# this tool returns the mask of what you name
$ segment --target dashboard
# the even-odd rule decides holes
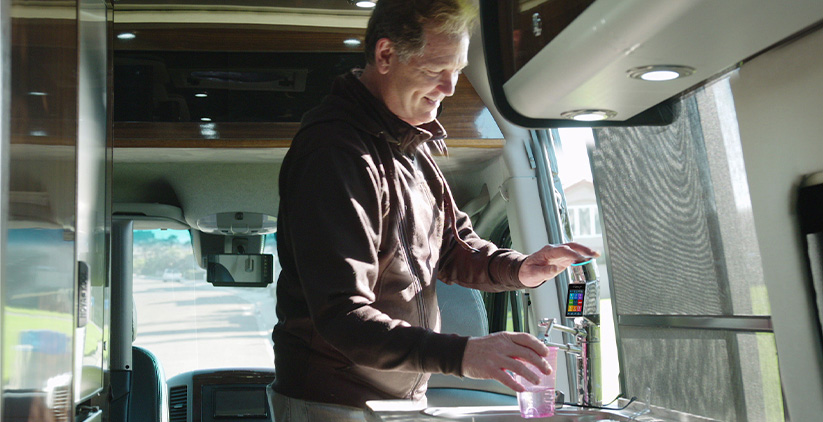
[[[203,370],[180,374],[168,380],[169,396],[169,422],[229,422],[236,421],[249,422],[270,420],[265,387],[274,380],[274,369],[242,369]]]

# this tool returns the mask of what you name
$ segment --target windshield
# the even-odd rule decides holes
[[[167,378],[192,370],[229,367],[240,368],[246,367],[273,368],[273,357],[271,331],[276,320],[274,284],[264,288],[245,288],[215,287],[205,281],[205,271],[196,264],[189,232],[185,230],[134,230],[133,268],[136,338],[133,344],[152,351],[161,362]],[[266,235],[264,253],[275,255],[275,279],[279,270],[274,235]]]

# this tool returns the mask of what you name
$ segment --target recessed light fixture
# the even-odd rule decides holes
[[[212,120],[212,119],[207,117],[204,117],[200,118],[201,121],[206,122],[211,122]]]
[[[353,4],[358,7],[363,8],[371,8],[375,7],[376,3],[376,1],[371,1],[353,0],[349,0],[350,3]]]
[[[343,41],[344,45],[348,46],[349,47],[358,47],[361,45],[361,41],[359,39],[355,38],[350,38]]]
[[[652,65],[633,68],[627,72],[631,78],[649,81],[667,81],[685,77],[692,75],[695,71],[695,69],[688,66],[674,65]]]
[[[200,98],[205,98],[209,96],[205,93],[195,93],[194,96]]]
[[[134,33],[128,32],[124,32],[117,35],[117,38],[121,40],[131,40],[136,38],[136,36]]]
[[[574,110],[561,113],[561,117],[578,121],[599,121],[608,119],[616,116],[617,112],[610,110],[586,109],[579,110]]]

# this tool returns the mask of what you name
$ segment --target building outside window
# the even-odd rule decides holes
[[[601,230],[599,222],[599,218],[596,205],[576,205],[568,207],[568,212],[572,233],[575,239],[588,237],[601,236]]]

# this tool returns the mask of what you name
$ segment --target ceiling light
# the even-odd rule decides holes
[[[694,68],[688,66],[672,65],[653,65],[649,66],[638,67],[630,69],[627,73],[631,78],[649,81],[668,81],[689,76],[695,72]]]
[[[210,122],[213,120],[210,118],[206,117],[202,117],[200,120],[204,122]]]
[[[363,8],[371,8],[375,7],[376,3],[376,1],[369,1],[353,0],[349,0],[350,3],[353,4],[358,7]]]
[[[117,35],[117,38],[121,40],[131,40],[136,38],[136,35],[133,33],[129,32],[125,32]]]
[[[204,98],[208,96],[206,93],[197,93],[195,94],[194,95],[194,96],[200,98]]]
[[[33,96],[45,96],[49,95],[45,92],[37,91],[32,91],[28,92],[28,95]]]
[[[584,110],[574,110],[561,113],[561,117],[578,121],[598,121],[608,119],[616,116],[617,112],[609,110],[586,109]]]
[[[361,45],[361,41],[359,39],[355,38],[350,38],[343,41],[344,44],[349,47],[358,47]]]

